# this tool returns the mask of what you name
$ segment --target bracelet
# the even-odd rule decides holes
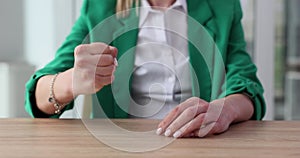
[[[55,114],[60,114],[61,112],[62,107],[67,104],[62,104],[58,102],[55,96],[54,91],[54,84],[58,75],[60,74],[58,72],[52,79],[50,86],[50,96],[48,100],[48,101],[54,105],[55,110]]]

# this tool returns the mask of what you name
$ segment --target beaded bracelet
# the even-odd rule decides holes
[[[60,114],[61,112],[61,110],[64,105],[59,103],[56,98],[54,92],[54,84],[58,75],[59,75],[59,73],[55,75],[52,79],[50,86],[50,96],[48,100],[48,101],[54,105],[55,110],[55,114]]]

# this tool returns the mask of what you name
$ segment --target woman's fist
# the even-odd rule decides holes
[[[80,45],[76,47],[74,52],[75,60],[73,74],[73,92],[74,96],[82,94],[92,94],[97,92],[103,87],[112,83],[114,79],[114,73],[116,69],[117,65],[117,59],[116,61],[117,53],[117,48],[107,45],[103,43],[94,43],[92,44],[88,44]]]

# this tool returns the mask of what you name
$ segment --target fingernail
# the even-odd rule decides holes
[[[116,58],[114,60],[114,65],[117,66],[118,66],[118,62]]]
[[[162,128],[158,128],[156,132],[157,135],[161,135],[162,131]]]
[[[167,131],[163,134],[168,137],[169,136],[171,135],[171,130],[170,129],[166,130]]]
[[[179,131],[178,131],[174,133],[173,137],[176,138],[180,137],[182,133]]]
[[[115,49],[115,47],[109,46],[109,49],[112,51],[116,50]]]

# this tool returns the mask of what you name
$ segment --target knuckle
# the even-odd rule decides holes
[[[100,53],[104,53],[107,49],[108,47],[109,46],[104,43],[99,42],[97,43],[93,43],[93,46],[97,48],[98,50],[99,48]]]
[[[198,123],[202,122],[201,123],[204,121],[205,115],[205,114],[199,114],[195,119],[196,122]]]
[[[95,46],[103,48],[106,48],[108,46],[104,43],[100,42],[93,43]]]
[[[173,112],[176,114],[179,113],[180,109],[180,107],[178,105],[174,110]]]
[[[190,107],[185,110],[185,111],[188,116],[195,115],[196,112],[195,111],[193,107]]]
[[[191,100],[194,101],[198,101],[200,99],[197,97],[192,97]]]
[[[75,56],[79,56],[84,53],[87,49],[88,46],[86,45],[80,45],[75,48],[75,53],[74,51]]]
[[[173,108],[172,115],[177,116],[181,113],[180,107],[178,105],[174,110]]]
[[[200,100],[200,98],[196,97],[192,97],[192,99],[191,97],[189,101],[194,104],[198,104]]]
[[[198,104],[198,105],[203,107],[203,108],[207,110],[209,107],[209,103],[204,103],[206,104]]]

